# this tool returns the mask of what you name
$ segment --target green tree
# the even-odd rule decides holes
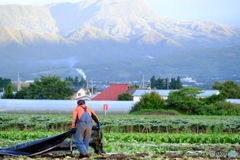
[[[215,82],[215,83],[212,87],[213,89],[220,90],[221,94],[223,91],[226,95],[226,98],[233,99],[239,99],[240,97],[240,86],[236,83],[234,81],[230,81],[230,80],[228,81],[223,82],[225,83],[218,82],[220,81]]]
[[[13,88],[12,90],[12,85],[10,82],[7,86],[7,87],[4,91],[4,93],[2,97],[2,99],[14,99]]]
[[[158,78],[156,82],[156,89],[165,89],[164,80],[165,79]]]
[[[118,96],[118,100],[123,101],[128,101],[132,100],[132,97],[130,93],[123,93],[119,95]]]
[[[225,100],[227,96],[225,92],[223,92],[217,95],[215,95],[215,94],[209,97],[199,99],[208,105],[211,104],[215,103],[219,101],[224,101]]]
[[[83,78],[81,78],[81,79],[78,84],[80,85],[78,86],[86,87],[87,85],[87,81]]]
[[[221,116],[222,115],[240,115],[240,110],[239,106],[236,105],[232,103],[224,101],[221,102],[220,100],[218,103],[217,101],[214,105],[218,107],[217,110],[221,110],[222,112]]]
[[[167,108],[176,110],[183,113],[192,114],[196,114],[197,112],[196,110],[204,104],[205,103],[201,101],[196,98],[196,95],[200,93],[201,93],[201,89],[190,87],[186,87],[176,91],[174,91],[170,93],[167,100],[166,99],[167,107]]]
[[[66,77],[65,80],[68,84],[68,86],[74,86],[73,81],[74,81],[72,77],[71,79],[70,75],[69,77]]]
[[[25,99],[27,95],[28,90],[26,89],[28,88],[23,88],[23,89],[19,91],[16,93],[14,98],[17,99]]]
[[[66,77],[65,80],[66,81],[74,82],[72,81],[74,81],[72,77],[68,76],[70,77]]]
[[[156,80],[154,75],[153,78],[152,76],[150,80],[151,88],[151,89],[155,89],[156,87]]]
[[[169,84],[169,89],[177,89],[177,87],[176,84],[177,86],[175,78],[171,78],[171,82]]]
[[[151,85],[151,89],[178,89],[182,88],[182,84],[179,75],[177,79],[177,81],[175,78],[171,78],[171,82],[169,84],[169,79],[167,78],[163,79],[165,78],[160,78],[156,79],[154,75],[153,77],[151,77],[150,81]]]
[[[183,88],[181,80],[179,76],[178,77],[176,81],[176,88],[174,89],[179,89]]]
[[[79,82],[79,78],[77,76],[73,79],[72,77],[67,77],[66,76],[65,81],[68,81],[71,86],[79,86],[86,87],[87,85],[87,81],[82,77],[80,81]]]
[[[11,83],[11,79],[4,78],[0,77],[0,91],[4,91],[3,90],[4,87],[6,89],[9,83]]]
[[[134,105],[130,111],[130,113],[138,111],[145,109],[151,109],[155,110],[162,109],[165,107],[164,101],[161,97],[157,92],[150,92],[152,93],[147,93],[143,95],[142,96],[142,97],[139,102],[138,102]]]
[[[167,78],[165,78],[164,83],[164,89],[169,89],[169,79]]]
[[[79,86],[79,80],[77,76],[76,76],[73,81],[74,86]]]
[[[198,114],[201,115],[240,115],[240,107],[232,103],[224,101],[217,101],[219,102],[208,104],[207,104],[198,109]]]
[[[131,85],[130,84],[130,88],[139,88],[139,85],[135,84]]]
[[[47,77],[42,76],[40,79],[36,79],[35,78],[34,83],[30,84],[30,86],[27,93],[26,99],[70,99],[70,98],[73,94],[73,88],[70,88],[69,83],[66,81],[61,81],[61,79],[60,78],[56,76],[50,77],[51,76]]]

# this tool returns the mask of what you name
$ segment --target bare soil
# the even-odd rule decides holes
[[[217,160],[240,160],[240,146],[233,146],[235,145],[230,146],[228,151],[223,152],[224,148],[225,147],[220,147],[217,145],[212,145],[214,146],[209,146],[211,147],[211,151],[209,151],[206,147],[205,151],[202,147],[194,147],[190,149],[192,149],[192,153],[184,152],[184,149],[188,150],[189,148],[188,147],[184,148],[181,148],[182,152],[177,152],[171,151],[164,153],[159,154],[155,154],[141,153],[133,155],[119,154],[110,154],[100,155],[94,154],[89,158],[84,158],[82,159],[89,160],[138,160],[143,159],[150,160],[148,159],[167,160],[193,160],[197,159],[212,160],[212,159]],[[43,160],[41,159],[48,160],[62,160],[79,159],[78,154],[69,154],[63,153],[61,154],[60,153],[56,154],[42,155],[31,157],[14,157],[8,156],[0,157],[0,160],[21,160],[26,159]],[[224,153],[226,154],[233,151],[239,155],[237,156],[216,155],[217,153]],[[214,155],[210,153],[214,153],[215,155]]]

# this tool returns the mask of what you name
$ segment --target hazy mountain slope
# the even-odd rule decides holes
[[[113,0],[109,1],[97,0],[88,0],[78,3],[77,5],[68,3],[51,6],[50,7],[51,12],[54,19],[56,19],[58,28],[59,28],[61,33],[66,33],[70,32],[75,29],[85,25],[89,26],[93,26],[102,30],[105,32],[118,37],[135,37],[140,35],[144,32],[148,33],[154,31],[148,23],[152,23],[161,19],[155,17],[158,16],[150,10],[147,4],[144,0]]]
[[[6,26],[22,32],[43,33],[49,32],[53,33],[57,32],[64,37],[80,29],[84,26],[91,26],[97,28],[110,35],[119,38],[129,39],[129,41],[135,41],[135,40],[150,34],[157,33],[166,37],[169,41],[178,46],[189,47],[196,47],[220,45],[224,45],[226,46],[239,44],[240,33],[234,28],[212,22],[196,21],[190,22],[178,21],[161,17],[150,10],[145,0],[113,0],[109,1],[101,0],[87,0],[75,4],[69,3],[61,3],[38,7],[28,6],[18,6],[14,5],[4,6],[0,6],[0,26]],[[147,39],[141,41],[141,43],[151,44],[155,45],[158,40],[159,36],[152,36],[152,38],[147,40]]]
[[[6,45],[10,44],[12,42],[18,43],[19,44],[25,46],[33,44],[39,44],[47,42],[48,43],[57,43],[61,41],[62,41],[65,43],[71,42],[63,38],[57,34],[55,33],[48,33],[44,34],[34,33],[30,33],[18,31],[8,27],[1,27],[0,25],[0,42],[1,42],[0,46],[3,47],[3,44]]]
[[[214,45],[218,43],[229,45],[236,42],[230,40],[232,39],[239,38],[239,33],[233,28],[212,22],[204,21],[197,21],[187,22],[174,20],[165,18],[152,12],[144,0],[114,0],[108,1],[98,0],[89,0],[74,4],[68,3],[55,5],[50,7],[52,15],[56,21],[61,34],[64,35],[77,29],[83,26],[93,26],[111,35],[118,37],[123,37],[131,39],[135,39],[147,34],[155,33],[159,33],[171,40],[181,44],[186,47],[190,47],[189,43],[195,43],[195,46],[200,45]],[[147,43],[149,44],[153,41],[149,41]]]
[[[176,78],[177,76],[184,77],[192,77],[199,82],[208,81],[213,79],[213,81],[219,80],[223,80],[235,78],[239,79],[240,71],[236,66],[239,66],[240,52],[240,46],[227,48],[217,49],[203,49],[186,51],[176,52],[170,56],[164,55],[158,58],[154,58],[144,57],[144,61],[127,61],[111,62],[100,64],[83,65],[73,58],[71,59],[66,59],[58,62],[66,65],[58,68],[39,71],[36,71],[30,75],[25,76],[34,76],[38,77],[42,75],[48,75],[49,73],[56,74],[64,78],[66,75],[74,77],[77,76],[81,76],[76,70],[76,68],[81,68],[84,72],[88,80],[91,78],[98,80],[107,81],[120,80],[124,81],[133,80],[141,80],[144,74],[145,80],[149,80],[153,76],[163,78],[169,77],[170,78]]]
[[[47,34],[31,33],[22,32],[6,27],[0,27],[0,57],[1,61],[12,61],[19,60],[17,61],[36,60],[46,59],[59,58],[60,53],[59,53],[59,49],[63,50],[64,52],[64,46],[69,45],[73,44],[73,43],[63,38],[55,33],[45,33]],[[55,53],[54,52],[59,54],[51,54],[51,53]]]
[[[0,6],[0,68],[7,68],[0,73],[4,75],[10,74],[13,75],[17,72],[21,72],[30,77],[40,75],[36,73],[54,73],[69,74],[64,69],[71,67],[82,67],[88,65],[89,69],[88,73],[92,75],[92,71],[95,71],[94,65],[98,68],[101,63],[108,64],[113,64],[117,66],[110,67],[107,72],[103,71],[109,66],[104,66],[100,72],[106,75],[119,77],[114,73],[125,74],[126,70],[133,70],[132,74],[135,73],[141,74],[145,72],[153,74],[157,68],[161,68],[158,74],[164,74],[165,70],[169,70],[173,73],[197,72],[202,74],[206,68],[205,66],[209,66],[210,60],[203,66],[188,67],[187,60],[194,64],[199,64],[204,60],[204,56],[201,58],[197,57],[203,54],[200,50],[211,47],[220,49],[229,46],[240,45],[240,28],[235,28],[212,22],[206,21],[179,21],[160,16],[151,11],[145,0],[87,0],[77,3],[58,3],[35,7],[31,6],[20,6],[16,5]],[[209,52],[209,55],[214,55],[215,59],[222,59],[216,63],[212,63],[213,73],[221,68],[219,73],[225,73],[228,71],[226,66],[232,66],[232,70],[240,67],[235,61],[240,57],[230,60],[226,58],[226,62],[220,57],[224,57],[219,50],[214,49],[214,53]],[[170,66],[170,63],[174,69],[167,69],[160,65]],[[149,57],[152,61],[148,63],[145,57]],[[220,62],[224,64],[225,68],[221,67]],[[120,66],[126,63],[125,68]],[[121,64],[116,62],[121,60]],[[122,68],[119,71],[117,67]]]
[[[185,34],[191,37],[193,42],[194,42],[198,41],[200,44],[204,44],[204,46],[210,46],[212,47],[218,45],[227,46],[231,46],[235,44],[239,44],[239,42],[240,36],[237,28],[235,28],[223,25],[218,23],[207,21],[193,21],[189,22],[180,22],[177,24],[176,25],[180,27],[185,28],[187,32],[185,32]],[[195,45],[199,43],[194,44]]]
[[[43,6],[32,6],[12,5],[0,5],[0,26],[6,26],[8,27],[19,31],[37,33],[43,33],[52,32],[54,33],[58,31],[57,27],[55,25],[55,21],[52,17],[48,8]]]
[[[97,27],[110,34],[119,37],[125,37],[132,38],[141,36],[144,34],[154,32],[154,30],[151,26],[150,24],[155,22],[157,21],[163,23],[165,19],[157,15],[151,11],[147,4],[144,0],[119,0],[105,1],[101,0],[94,3],[92,6],[95,6],[95,8],[99,7],[99,9],[96,15],[91,19],[87,21],[87,24]]]
[[[20,41],[21,36],[20,32],[19,32],[8,27],[0,27],[0,46],[1,48],[5,47],[10,44],[15,43],[19,45],[24,45],[22,41],[21,39]]]
[[[65,38],[69,39],[67,40],[82,42],[86,43],[90,41],[108,41],[125,42],[123,41],[128,42],[126,38],[118,38],[108,34],[105,32],[95,27],[89,26],[84,26],[76,30],[75,30],[66,36]]]
[[[138,44],[144,44],[142,45],[147,44],[158,45],[162,45],[176,47],[182,47],[182,45],[181,44],[170,39],[159,33],[151,33],[144,35],[139,41],[138,39]]]
[[[109,63],[105,64],[86,66],[81,67],[88,77],[96,77],[103,80],[107,79],[110,77],[116,77],[116,79],[127,80],[140,80],[144,74],[145,80],[150,79],[153,75],[156,77],[166,78],[167,77],[172,78],[170,77],[176,78],[177,76],[186,77],[193,77],[201,81],[205,81],[213,79],[211,78],[222,79],[231,79],[234,77],[240,78],[239,62],[240,56],[240,49],[239,45],[234,47],[218,49],[198,49],[190,50],[186,51],[176,52],[170,55],[163,55],[158,58],[153,58],[145,57],[145,60],[141,62],[134,61],[130,62]],[[76,65],[75,67],[79,67],[81,66]]]

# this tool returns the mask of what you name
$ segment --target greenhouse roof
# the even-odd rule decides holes
[[[218,95],[220,93],[219,90],[202,90],[202,93],[198,94],[197,93],[197,97],[208,97],[214,95]]]
[[[170,93],[171,92],[176,91],[178,90],[136,90],[133,95],[134,96],[141,96],[147,93],[156,92],[161,96],[166,97],[168,97]],[[197,97],[208,97],[213,95],[216,94],[216,95],[219,94],[219,90],[202,90],[200,94],[197,94]]]
[[[226,99],[227,102],[230,102],[236,104],[240,104],[240,99]]]
[[[22,100],[16,99],[1,99],[0,102],[0,112],[6,110],[73,110],[77,105],[77,100],[26,100],[20,99]],[[94,110],[103,110],[103,105],[107,103],[109,110],[117,111],[118,110],[125,110],[129,111],[134,104],[135,103],[137,103],[133,101],[86,101],[86,105],[90,107]]]
[[[168,96],[170,92],[171,92],[176,90],[136,90],[133,95],[134,96],[141,96],[147,93],[156,92],[161,96],[167,97]]]

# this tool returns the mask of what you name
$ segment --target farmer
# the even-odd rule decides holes
[[[70,131],[72,132],[76,131],[75,136],[75,140],[76,146],[80,153],[80,158],[88,157],[92,156],[88,153],[89,144],[92,130],[92,118],[97,124],[98,129],[100,129],[100,121],[97,116],[91,108],[87,107],[85,101],[83,100],[78,100],[77,103],[78,105],[73,111],[72,127]]]

